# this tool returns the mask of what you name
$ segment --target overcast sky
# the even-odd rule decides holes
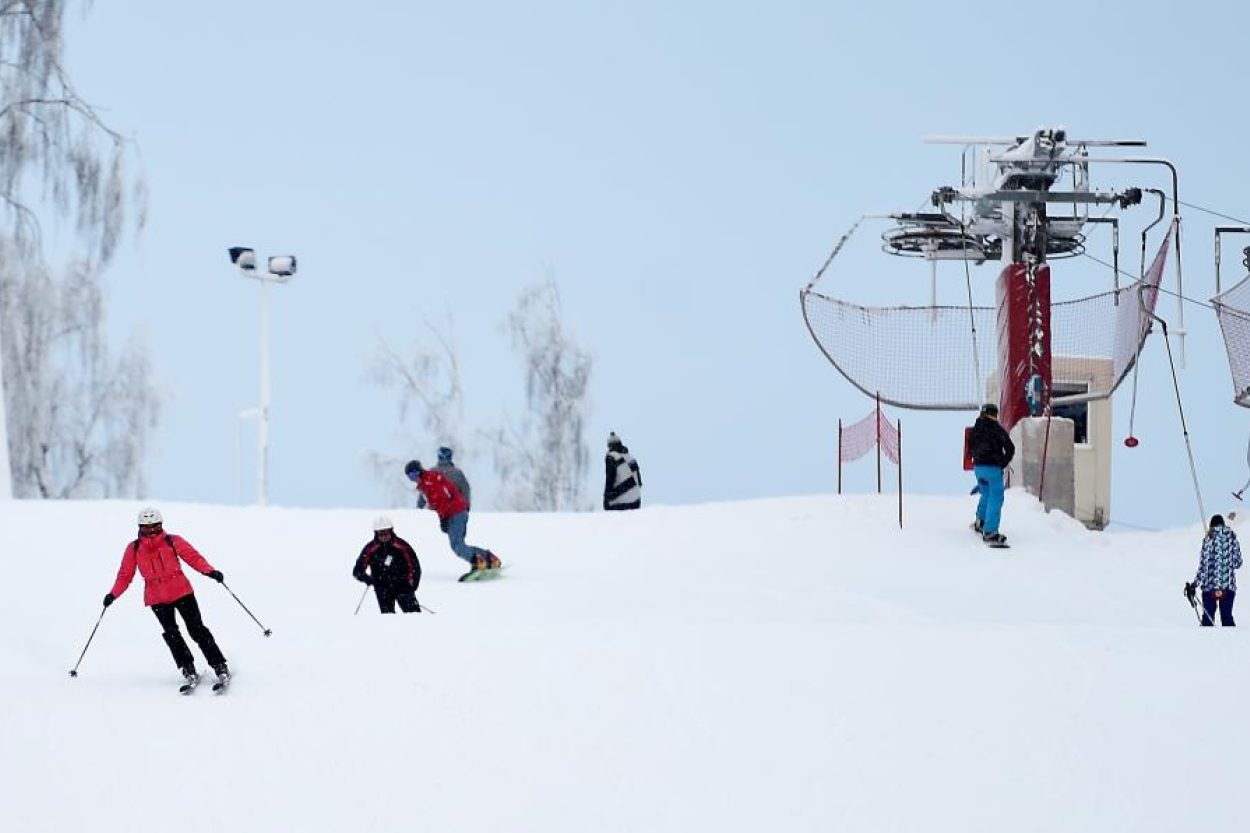
[[[473,428],[486,429],[523,409],[518,363],[500,326],[520,288],[550,275],[560,286],[568,322],[595,357],[590,428],[593,493],[604,436],[615,429],[641,459],[649,504],[829,491],[835,483],[836,421],[859,419],[871,406],[820,354],[803,325],[797,294],[847,227],[863,212],[916,209],[936,186],[958,183],[958,149],[922,145],[925,134],[1010,134],[1059,123],[1080,136],[1141,138],[1180,167],[1182,200],[1249,217],[1243,147],[1250,123],[1240,100],[1247,12],[1223,3],[1123,3],[1061,8],[1052,19],[1036,4],[627,2],[357,3],[220,1],[207,6],[150,2],[99,2],[69,33],[70,66],[82,94],[136,142],[151,196],[149,225],[109,270],[112,327],[119,339],[135,331],[150,343],[169,403],[149,472],[154,498],[228,503],[253,500],[254,428],[236,453],[237,412],[257,404],[259,287],[234,273],[225,252],[232,244],[299,256],[300,276],[273,292],[274,386],[269,502],[305,506],[380,506],[388,497],[363,464],[367,449],[432,458],[433,450],[399,444],[395,397],[365,378],[379,336],[405,347],[427,317],[454,321]],[[1161,341],[1145,355],[1135,450],[1115,448],[1113,519],[1148,527],[1196,521],[1196,506]],[[1247,418],[1233,403],[1226,357],[1212,314],[1192,306],[1182,394],[1209,511],[1225,509],[1246,477]],[[966,492],[959,431],[970,415],[903,412],[909,490]],[[921,304],[928,298],[925,264],[889,258],[866,236],[839,261],[838,283],[821,288],[854,301]],[[1185,211],[1186,292],[1203,300],[1213,294],[1210,216]],[[1105,290],[1110,276],[1090,261],[1065,261],[1055,266],[1056,296]],[[1158,173],[1101,170],[1097,187],[1166,186]],[[963,268],[945,266],[940,295],[955,303],[963,291]],[[467,462],[476,490],[493,493],[489,458]],[[851,490],[873,488],[868,462],[846,472]],[[988,299],[997,268],[973,269],[977,292]],[[1116,399],[1116,437],[1127,434],[1127,390]]]

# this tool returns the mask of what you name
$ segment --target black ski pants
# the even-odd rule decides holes
[[[1216,600],[1213,592],[1204,590],[1202,597],[1204,615],[1201,622],[1201,626],[1213,626],[1217,605],[1219,610],[1221,625],[1225,627],[1235,626],[1232,611],[1236,592],[1231,590],[1224,590],[1222,597]]]
[[[211,632],[203,623],[196,599],[193,593],[189,593],[171,603],[153,604],[151,609],[163,628],[163,637],[179,669],[194,665],[194,658],[178,627],[175,612],[180,613],[190,635],[200,648],[210,667],[216,668],[226,662]]]
[[[415,595],[415,589],[407,584],[379,584],[373,585],[381,613],[386,614],[395,612],[395,605],[397,601],[403,613],[420,612],[420,608]]]

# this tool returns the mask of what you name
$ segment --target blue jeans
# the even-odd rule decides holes
[[[1003,468],[997,466],[985,465],[978,465],[973,467],[980,493],[976,516],[982,523],[984,533],[998,533],[1004,494]]]
[[[447,519],[445,531],[448,536],[451,548],[457,556],[469,563],[472,564],[475,555],[486,556],[486,550],[470,545],[465,542],[469,512],[465,510]]]
[[[1218,605],[1221,624],[1224,627],[1236,626],[1232,614],[1232,610],[1236,592],[1231,590],[1224,590],[1222,598],[1216,599],[1213,592],[1204,590],[1202,594],[1202,601],[1205,614],[1201,622],[1201,626],[1213,626],[1215,613]]]

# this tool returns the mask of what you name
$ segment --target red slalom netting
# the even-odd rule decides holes
[[[840,458],[843,463],[856,460],[868,453],[877,443],[879,437],[883,454],[893,463],[899,463],[899,435],[895,426],[887,419],[879,408],[852,425],[843,427],[841,431]]]

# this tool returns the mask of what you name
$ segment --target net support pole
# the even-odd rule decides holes
[[[839,417],[838,424],[838,437],[837,470],[837,494],[842,495],[842,452],[843,430],[842,421]]]
[[[903,526],[903,447],[901,435],[901,418],[897,424],[897,454],[898,458],[897,467],[897,486],[898,490],[899,524],[901,530]]]
[[[877,493],[882,494],[882,477],[881,454],[881,418],[880,395],[877,391],[876,398],[876,410],[874,424],[876,435],[877,482]]]

